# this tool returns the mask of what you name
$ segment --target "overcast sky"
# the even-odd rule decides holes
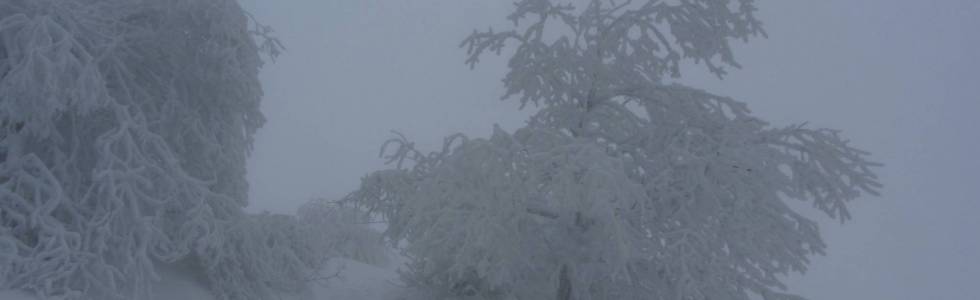
[[[782,125],[806,121],[815,126],[842,129],[855,145],[873,152],[873,158],[887,165],[878,171],[885,186],[882,197],[864,197],[853,204],[854,220],[842,225],[823,221],[829,256],[815,258],[807,276],[790,278],[792,290],[812,299],[976,299],[980,273],[980,97],[980,16],[980,0],[821,0],[760,0],[761,16],[770,37],[738,45],[736,55],[745,68],[733,71],[723,82],[699,72],[685,74],[685,83],[747,102],[758,117]],[[430,150],[446,135],[457,132],[486,137],[495,122],[510,131],[520,126],[530,112],[518,110],[514,101],[499,101],[504,59],[486,59],[473,71],[463,64],[464,52],[456,46],[473,29],[501,23],[510,6],[508,0],[244,0],[245,6],[263,22],[274,27],[288,51],[263,70],[262,79],[267,94],[262,107],[269,121],[259,133],[250,166],[251,210],[290,213],[312,196],[337,198],[355,189],[361,176],[384,167],[377,155],[379,145],[397,129]]]

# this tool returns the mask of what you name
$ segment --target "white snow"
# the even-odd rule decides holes
[[[340,269],[339,277],[331,279],[324,284],[316,284],[313,288],[314,299],[337,299],[366,300],[370,299],[385,300],[396,300],[409,299],[410,290],[402,286],[394,267],[375,266],[347,259],[335,259],[333,263],[329,264],[322,274],[332,274]]]
[[[0,291],[0,299],[5,300],[36,300],[35,298],[28,294],[22,292],[16,291]]]
[[[388,266],[377,266],[341,258],[334,260],[325,267],[322,274],[326,275],[333,274],[339,275],[324,282],[311,285],[313,290],[297,295],[285,295],[277,299],[284,300],[399,300],[422,299],[418,293],[402,286],[397,274],[395,263]],[[154,295],[153,300],[210,300],[215,299],[204,284],[181,270],[162,268],[159,273],[161,280],[153,287]],[[18,291],[0,291],[0,300],[39,300],[30,294]]]

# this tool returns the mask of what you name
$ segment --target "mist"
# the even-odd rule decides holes
[[[978,76],[980,37],[974,33],[980,24],[973,16],[980,12],[980,4],[968,0],[925,1],[762,1],[759,16],[769,37],[736,44],[736,59],[744,66],[721,80],[695,66],[687,66],[682,82],[746,102],[754,113],[779,126],[800,122],[841,130],[853,143],[871,152],[873,159],[886,165],[878,172],[885,186],[880,197],[865,196],[851,204],[853,219],[842,224],[820,218],[828,254],[815,257],[806,276],[791,276],[790,290],[812,299],[969,299],[973,294],[968,287],[980,276],[980,221],[972,215],[980,209],[976,170],[980,168],[980,137],[975,117],[980,111]],[[380,144],[396,130],[415,140],[421,149],[437,150],[444,136],[458,132],[474,136],[488,136],[494,123],[511,130],[521,126],[534,107],[517,112],[516,102],[498,100],[504,91],[500,80],[506,69],[505,58],[484,59],[472,71],[464,64],[465,52],[458,44],[471,31],[499,24],[511,6],[507,1],[341,1],[245,2],[247,10],[275,30],[287,48],[284,55],[264,68],[261,76],[266,94],[262,109],[270,121],[259,132],[249,166],[251,211],[292,212],[311,197],[339,198],[356,188],[362,175],[385,167],[378,155]]]
[[[0,300],[126,300],[130,299],[279,300],[722,299],[741,300],[860,299],[972,299],[980,268],[980,175],[980,75],[979,3],[972,0],[783,1],[761,0],[335,0],[331,1],[199,0],[161,1],[105,0],[0,0]]]

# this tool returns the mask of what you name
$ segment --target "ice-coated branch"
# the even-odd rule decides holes
[[[258,80],[260,46],[274,56],[280,47],[263,28],[249,32],[250,21],[235,1],[38,0],[34,1],[0,1],[0,167],[0,289],[26,289],[43,298],[90,299],[133,299],[147,296],[158,264],[192,261],[206,275],[217,294],[237,299],[259,299],[258,290],[283,286],[298,264],[288,259],[291,249],[265,248],[263,243],[251,243],[248,250],[228,243],[249,242],[257,237],[243,236],[236,230],[248,222],[241,209],[246,203],[245,161],[255,132],[265,121],[258,109],[262,93]],[[274,270],[262,263],[278,263]]]
[[[466,63],[473,67],[482,55],[511,51],[503,96],[539,106],[527,125],[511,134],[497,128],[488,139],[469,139],[425,155],[402,136],[394,142],[400,146],[389,159],[397,168],[370,173],[345,201],[359,205],[389,221],[386,237],[411,259],[403,278],[410,284],[453,296],[495,299],[759,299],[802,299],[786,292],[782,277],[791,272],[806,272],[810,257],[827,249],[814,220],[793,208],[791,201],[807,201],[832,218],[848,219],[847,202],[880,189],[869,154],[850,145],[837,131],[796,126],[775,128],[752,114],[744,102],[671,82],[686,60],[704,65],[710,73],[722,77],[728,67],[739,68],[729,43],[764,34],[752,0],[580,0],[518,0],[508,19],[514,25],[504,30],[475,31],[460,44],[467,50]],[[414,166],[403,168],[403,160],[413,160]]]

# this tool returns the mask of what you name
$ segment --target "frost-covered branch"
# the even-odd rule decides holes
[[[282,254],[278,248],[256,254],[231,251],[236,247],[225,242],[251,239],[237,234],[234,226],[246,219],[241,210],[246,203],[245,159],[251,146],[253,133],[265,122],[258,105],[262,94],[256,73],[262,64],[256,39],[268,41],[268,31],[249,33],[249,20],[235,1],[35,0],[37,1],[0,1],[0,154],[0,289],[23,289],[47,298],[128,299],[147,296],[158,264],[194,260],[199,268],[219,266],[229,260],[248,264]],[[242,287],[269,288],[263,280],[283,274],[237,273],[212,276],[212,285],[218,293]],[[280,45],[273,43],[264,47],[273,56]],[[258,298],[244,290],[236,299]],[[260,265],[238,267],[263,269]]]
[[[709,71],[720,77],[726,74],[724,66],[739,67],[734,57],[730,44],[732,40],[746,40],[753,36],[765,34],[754,14],[756,10],[753,0],[640,1],[600,0],[567,1],[547,0],[523,0],[516,3],[515,10],[508,18],[514,25],[510,30],[475,32],[461,43],[468,51],[467,65],[473,66],[479,61],[479,57],[489,52],[500,54],[509,42],[513,42],[514,52],[508,64],[511,69],[504,80],[508,89],[505,97],[520,96],[521,104],[545,102],[549,105],[572,102],[584,103],[592,100],[590,96],[601,95],[609,90],[662,82],[667,76],[680,77],[680,65],[685,59],[704,64]]]
[[[485,53],[511,51],[504,98],[518,98],[522,106],[532,103],[541,107],[525,127],[511,134],[496,129],[489,139],[471,139],[425,155],[402,137],[396,140],[399,147],[389,159],[397,168],[371,173],[345,201],[356,203],[389,220],[387,235],[411,260],[404,278],[408,283],[456,296],[475,296],[493,299],[733,299],[800,299],[785,291],[781,278],[789,272],[805,272],[810,256],[826,249],[815,222],[792,208],[789,201],[809,201],[832,218],[849,219],[846,203],[880,188],[867,153],[852,146],[835,131],[797,126],[775,128],[751,114],[745,103],[668,81],[686,60],[705,65],[709,72],[722,77],[728,67],[738,67],[729,43],[763,34],[752,0],[621,1],[617,0],[519,0],[508,18],[514,25],[502,31],[476,31],[462,42],[471,68]],[[416,164],[403,169],[406,159]]]

